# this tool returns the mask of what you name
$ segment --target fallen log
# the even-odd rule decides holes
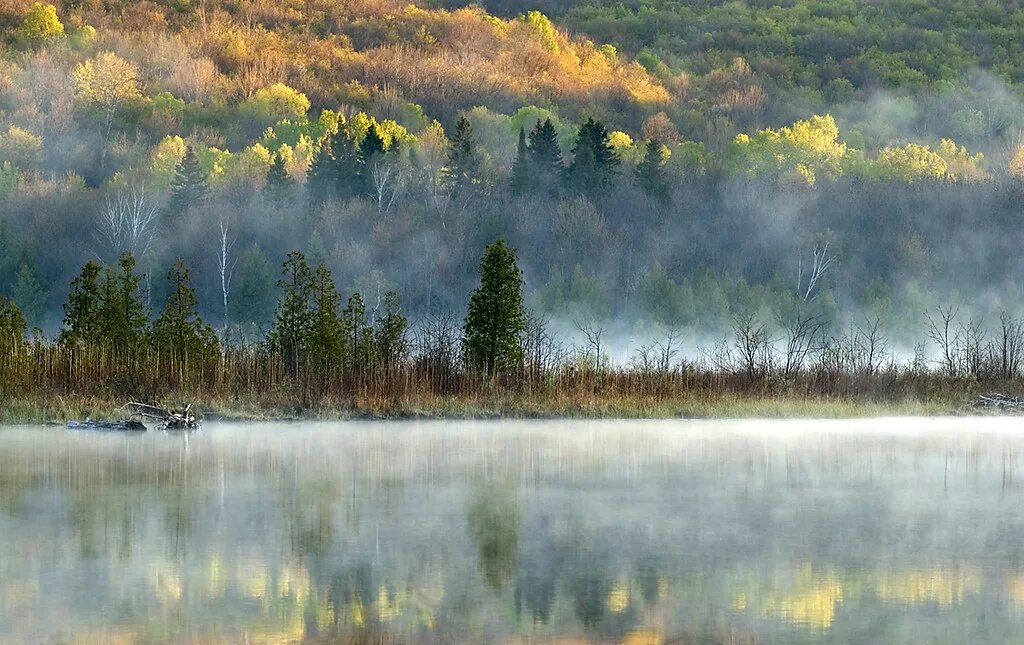
[[[115,421],[111,422],[105,421],[96,421],[86,416],[85,421],[67,421],[66,428],[73,430],[92,430],[113,431],[136,432],[144,432],[148,429],[142,422],[137,420]]]
[[[135,401],[131,401],[125,406],[138,416],[159,421],[161,429],[198,429],[201,425],[201,421],[192,411],[192,404],[187,405],[178,412],[171,409]]]
[[[1010,396],[998,393],[981,394],[975,399],[970,402],[970,406],[1007,411],[1013,411],[1024,412],[1024,397]]]

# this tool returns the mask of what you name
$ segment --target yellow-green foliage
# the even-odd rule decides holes
[[[848,152],[846,144],[839,140],[839,130],[832,115],[817,115],[777,130],[764,128],[752,136],[739,134],[726,152],[726,168],[735,173],[741,172],[753,175],[778,174],[791,175],[801,179],[811,186],[820,178],[835,179],[842,174],[844,161]]]
[[[886,179],[911,182],[927,179],[938,180],[946,177],[948,166],[946,160],[939,154],[931,150],[929,146],[913,143],[900,147],[885,147],[879,151],[876,163],[879,177]]]
[[[42,138],[14,124],[8,126],[8,130],[0,135],[0,161],[8,162],[18,169],[25,170],[36,170],[41,162],[43,143]]]
[[[18,40],[32,45],[41,44],[64,36],[65,31],[64,26],[57,15],[56,9],[53,5],[35,2],[32,6],[21,25],[15,31],[15,35]]]

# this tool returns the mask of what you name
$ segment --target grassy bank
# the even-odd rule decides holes
[[[848,418],[882,416],[934,416],[972,413],[967,396],[877,401],[846,396],[723,393],[716,395],[681,394],[667,397],[618,396],[524,396],[511,393],[496,393],[488,395],[427,395],[390,400],[371,397],[336,400],[328,398],[311,405],[284,399],[262,400],[233,397],[196,398],[181,394],[171,394],[164,400],[172,403],[193,401],[206,418],[261,421],[310,419],[325,420],[363,418],[392,419],[415,418],[658,418]],[[52,395],[38,393],[10,399],[3,404],[0,423],[58,423],[88,417],[107,421],[124,417],[123,400],[112,396]]]

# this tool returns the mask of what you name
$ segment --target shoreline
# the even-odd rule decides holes
[[[643,397],[544,397],[514,396],[472,397],[449,396],[425,397],[394,401],[366,400],[329,401],[313,406],[304,406],[292,401],[229,400],[170,395],[162,400],[172,404],[190,400],[206,420],[243,422],[294,421],[396,420],[591,419],[847,419],[889,417],[969,417],[1014,414],[1010,411],[971,407],[971,396],[885,401],[846,396],[794,395],[783,394],[758,396],[703,393],[699,396],[655,398]],[[51,397],[33,396],[7,399],[0,408],[0,426],[28,424],[58,425],[88,417],[98,420],[119,420],[127,417],[120,409],[123,402],[107,397],[63,395]]]

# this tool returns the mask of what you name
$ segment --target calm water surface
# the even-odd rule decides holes
[[[842,421],[336,423],[280,425],[209,424],[200,434],[115,435],[30,427],[0,429],[0,643],[574,642],[856,642],[1024,643],[1024,419],[905,419]]]

